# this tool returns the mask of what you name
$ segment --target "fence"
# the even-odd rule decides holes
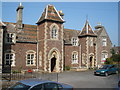
[[[58,81],[58,73],[26,73],[24,74],[20,73],[17,73],[13,74],[1,74],[2,76],[2,90],[7,90],[5,89],[16,83],[17,81],[31,78],[38,78],[43,80],[47,80]]]

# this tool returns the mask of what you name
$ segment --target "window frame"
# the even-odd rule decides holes
[[[30,51],[26,52],[26,66],[35,66],[36,64],[35,65],[36,56],[36,52],[32,50],[28,50]],[[30,55],[29,57],[28,59],[28,55]],[[29,65],[28,63],[29,60]],[[33,56],[32,57],[32,55],[33,55]]]
[[[71,42],[73,46],[78,46],[78,37],[72,37],[72,41],[71,39],[72,42]]]
[[[106,37],[102,37],[102,46],[107,46],[107,38]]]
[[[103,61],[107,59],[108,57],[108,53],[106,52],[102,52],[101,57],[102,62]]]
[[[5,61],[5,65],[7,65],[15,66],[15,53],[5,53]],[[8,54],[8,59],[6,58],[7,56]],[[7,64],[6,63],[7,61],[9,63]],[[12,54],[12,59],[11,57]]]
[[[52,27],[51,34],[51,39],[58,39],[58,29],[55,25]]]
[[[73,53],[72,51],[72,64],[78,64],[78,52],[74,51]]]
[[[6,43],[8,44],[12,44],[16,43],[16,34],[14,33],[8,33],[4,34],[6,35]]]

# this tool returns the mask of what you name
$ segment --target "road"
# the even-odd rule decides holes
[[[58,77],[59,77],[58,80],[60,82],[66,83],[71,85],[75,88],[115,88],[117,87],[118,79],[118,74],[109,75],[108,77],[102,76],[94,76],[93,73],[95,71],[87,71],[77,72],[73,71],[70,71],[66,72],[60,73]]]

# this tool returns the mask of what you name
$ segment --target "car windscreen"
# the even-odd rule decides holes
[[[22,90],[20,89],[24,90],[28,90],[30,87],[30,86],[20,83],[16,83],[16,84],[9,88],[9,90]]]
[[[99,69],[107,69],[111,66],[105,65],[104,66]]]

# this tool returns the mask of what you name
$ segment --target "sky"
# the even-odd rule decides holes
[[[42,14],[43,11],[46,6],[46,5],[50,4],[54,5],[57,10],[62,10],[64,14],[64,19],[66,22],[64,23],[64,27],[68,29],[82,30],[83,27],[87,18],[93,30],[95,30],[94,27],[99,23],[101,23],[105,28],[113,44],[114,45],[118,46],[118,2],[23,2],[22,5],[24,6],[23,13],[23,23],[26,24],[36,25],[36,23],[39,18]],[[19,4],[19,2],[2,2],[2,21],[7,22],[16,22],[16,10]]]

